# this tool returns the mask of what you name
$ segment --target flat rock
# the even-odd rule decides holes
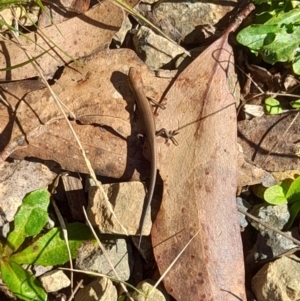
[[[93,281],[86,286],[77,293],[75,297],[75,301],[96,301],[94,300],[101,301],[116,301],[118,297],[117,295],[117,291],[111,280],[107,278],[100,278]]]
[[[258,301],[295,301],[300,299],[300,288],[299,284],[300,274],[300,261],[298,257],[293,255],[289,257],[282,257],[274,262],[266,264],[252,279],[252,289],[256,296]]]
[[[133,299],[136,301],[168,301],[171,299],[170,298],[166,291],[162,287],[158,286],[158,288],[154,288],[155,282],[154,280],[148,279],[141,282],[137,285],[137,289],[138,289],[146,294],[145,295],[139,294],[135,291],[132,295]]]
[[[71,283],[69,279],[64,273],[62,270],[54,270],[56,271],[51,271],[46,273],[39,278],[42,284],[42,285],[47,292],[54,292],[58,291],[63,288],[68,287],[70,284]]]
[[[115,240],[102,242],[106,250],[107,255],[114,268],[118,274],[121,280],[126,281],[129,279],[131,271],[133,267],[132,249],[130,245],[126,243],[126,240],[122,239]],[[76,262],[76,266],[78,269],[92,271],[108,275],[109,276],[116,277],[113,271],[111,266],[108,262],[106,258],[103,254],[99,247],[93,243],[87,243],[79,250]]]
[[[173,59],[183,54],[184,50],[174,43],[161,36],[154,33],[153,31],[146,27],[142,26],[138,31],[134,37],[133,40],[136,51],[140,56],[145,63],[152,69],[156,70],[161,68],[167,65]],[[159,49],[163,49],[163,51],[159,51]]]
[[[89,202],[87,210],[88,217],[93,226],[97,226],[102,233],[110,233],[119,234],[138,235],[139,233],[140,224],[143,214],[144,202],[146,194],[145,187],[141,182],[125,182],[123,183],[119,183],[103,185],[103,188],[107,195],[118,221],[112,215],[110,210],[107,205],[107,203],[95,185],[89,188]],[[151,210],[148,210],[143,229],[143,235],[149,235],[150,233],[152,224],[151,219]],[[125,229],[127,233],[123,233]],[[120,223],[122,224],[123,228],[121,227]]]

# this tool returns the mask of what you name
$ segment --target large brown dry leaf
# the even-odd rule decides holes
[[[53,0],[50,2],[46,3],[44,8],[41,12],[39,16],[38,25],[39,28],[43,28],[51,25],[52,24],[57,24],[71,17],[80,13],[85,13],[88,9],[90,5],[90,0]]]
[[[89,60],[85,60],[83,68],[73,63],[65,70],[62,76],[53,88],[66,106],[73,110],[81,124],[73,123],[77,133],[84,145],[96,173],[111,177],[127,179],[131,177],[138,179],[132,173],[134,168],[138,167],[139,171],[148,170],[142,162],[140,145],[136,138],[138,123],[133,120],[133,104],[134,100],[128,85],[127,72],[130,66],[141,68],[147,95],[153,99],[159,100],[165,89],[170,84],[171,79],[157,78],[144,66],[133,52],[128,50],[115,50],[111,51],[103,51]],[[0,152],[8,145],[9,151],[3,159],[10,155],[15,158],[33,157],[56,161],[65,169],[72,171],[89,172],[66,123],[55,105],[47,90],[37,91],[33,93],[28,93],[40,89],[44,86],[37,80],[26,80],[0,84],[3,96],[12,108],[17,108],[18,121],[12,134],[11,133],[14,122],[14,116],[8,105],[0,104]],[[239,186],[252,184],[247,180],[243,160],[239,160]],[[27,148],[23,148],[26,144],[22,145],[23,139],[18,127],[26,131],[30,144]],[[42,125],[41,120],[48,121],[34,137],[29,133]],[[163,121],[162,126],[169,127],[170,117]],[[125,139],[129,134],[131,138],[126,143]],[[163,140],[158,140],[158,143],[163,144]],[[51,122],[54,116],[56,123]],[[130,121],[133,121],[131,129]],[[250,172],[249,176],[254,177]]]
[[[236,142],[236,118],[235,101],[232,88],[229,92],[228,84],[232,82],[234,65],[232,49],[227,41],[228,31],[207,49],[190,65],[181,73],[166,96],[168,103],[166,110],[160,112],[157,123],[161,125],[172,116],[168,123],[172,130],[180,128],[178,136],[179,146],[167,148],[161,144],[159,154],[160,164],[159,169],[164,182],[163,202],[152,230],[152,239],[156,261],[161,274],[165,272],[174,259],[183,249],[199,229],[200,231],[164,279],[165,288],[177,300],[245,300],[243,253],[235,198],[236,190],[236,165],[237,161]]]
[[[127,73],[130,67],[135,67],[145,71],[148,70],[131,50],[116,50],[114,51],[103,51],[89,60],[84,61],[83,68],[74,64],[65,70],[61,78],[53,87],[54,92],[61,98],[65,105],[76,115],[77,121],[72,122],[76,132],[86,151],[96,173],[110,177],[127,179],[131,178],[136,168],[140,172],[146,170],[141,150],[141,144],[137,138],[138,124],[134,119],[133,113],[134,101],[128,83]],[[3,105],[0,108],[0,149],[6,148],[2,158],[11,155],[15,158],[34,157],[59,162],[63,168],[73,171],[88,172],[86,166],[68,126],[62,116],[49,93],[46,89],[29,93],[20,101],[26,90],[22,92],[15,88],[15,83],[3,85],[4,95],[11,106],[17,108],[16,123],[9,109]],[[158,100],[168,84],[169,79],[158,79],[151,73],[145,82],[148,88],[147,95]],[[159,141],[163,144],[163,138]]]
[[[50,51],[36,60],[42,69],[44,74],[52,76],[59,66],[65,65],[69,61],[83,57],[95,52],[110,43],[112,37],[121,26],[124,14],[122,10],[109,1],[105,1],[90,10],[85,14],[80,15],[65,22],[42,29],[43,37],[39,34],[33,33],[18,37],[20,42],[33,57],[36,57],[48,50]],[[15,41],[7,43],[1,43],[1,51],[3,54],[0,59],[0,68],[2,69],[21,64],[29,60],[26,55],[21,49]],[[21,67],[2,73],[2,79],[7,80],[16,80],[34,77],[38,75],[32,64],[29,63]]]
[[[289,113],[275,116],[264,116],[259,118],[255,118],[251,120],[240,121],[238,124],[238,139],[247,158],[252,161],[257,165],[268,171],[277,171],[296,170],[300,169],[299,148],[299,132],[300,130],[298,113]],[[295,116],[298,118],[293,122]]]

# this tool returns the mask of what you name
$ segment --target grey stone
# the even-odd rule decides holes
[[[125,281],[129,279],[130,275],[133,265],[132,250],[131,245],[126,243],[126,240],[122,239],[118,239],[116,240],[112,240],[111,243],[107,242],[102,244],[105,246],[106,252],[114,268],[117,272],[121,280]],[[92,271],[100,273],[114,277],[116,277],[111,267],[106,258],[98,246],[93,243],[87,243],[79,249],[78,254],[76,261],[76,266],[78,269]]]
[[[154,33],[151,29],[141,26],[138,31],[133,38],[135,49],[140,58],[153,70],[157,70],[170,63],[172,59],[184,54],[184,50],[175,44],[163,37]]]
[[[193,45],[202,43],[207,38],[214,35],[217,31],[216,24],[219,23],[222,18],[232,10],[233,10],[236,5],[233,1],[227,5],[223,5],[208,1],[178,1],[174,2],[166,1],[161,1],[154,5],[153,12],[158,23],[168,20],[171,24],[180,34],[185,45]]]

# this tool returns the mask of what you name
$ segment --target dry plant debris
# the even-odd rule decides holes
[[[17,183],[18,189],[6,199],[15,205],[10,207],[8,203],[1,203],[2,210],[9,206],[10,211],[2,216],[1,225],[12,220],[23,195],[31,189],[46,187],[58,172],[56,165],[51,165],[51,171],[38,163],[27,163],[26,158],[55,161],[63,169],[71,172],[88,173],[88,169],[65,119],[53,100],[53,96],[40,80],[31,79],[39,74],[30,62],[15,69],[4,69],[22,64],[29,59],[19,46],[25,47],[34,58],[46,77],[51,80],[58,67],[64,66],[63,73],[51,84],[51,89],[63,102],[66,113],[97,175],[117,179],[117,181],[142,180],[149,178],[149,163],[146,159],[147,148],[137,136],[141,131],[141,120],[134,114],[135,99],[128,82],[128,70],[132,67],[139,69],[143,77],[145,93],[150,98],[163,103],[166,109],[155,109],[156,129],[179,130],[177,147],[161,138],[156,139],[158,158],[158,179],[154,197],[162,200],[151,233],[154,256],[160,273],[168,272],[162,280],[168,293],[177,300],[246,300],[243,247],[240,235],[236,205],[236,187],[263,183],[266,172],[274,171],[299,170],[299,123],[296,112],[238,121],[236,107],[240,99],[233,50],[229,40],[229,33],[236,29],[237,23],[231,27],[208,47],[175,78],[159,77],[130,49],[109,49],[108,45],[124,20],[125,15],[122,9],[107,0],[88,10],[90,1],[69,1],[70,15],[62,10],[49,19],[49,14],[59,3],[55,1],[41,15],[38,32],[25,34],[5,44],[6,50],[0,61],[2,76],[0,111],[0,156],[3,172],[0,188],[2,198],[8,195],[11,183]],[[97,215],[102,204],[89,214],[94,225],[104,232],[114,232],[123,234],[120,224],[116,223],[119,230],[115,230],[111,211],[106,211],[104,223]],[[121,223],[131,219],[126,228],[130,234],[136,234],[140,224],[125,207],[120,207],[125,217],[120,219]],[[279,81],[273,81],[271,86],[255,75],[252,64],[246,62],[246,69],[251,77],[275,91]],[[139,216],[142,209],[142,200],[132,200],[130,208]],[[26,188],[22,184],[28,172],[40,181],[26,181]],[[211,26],[205,25],[200,32],[210,34],[214,31]],[[185,247],[184,251],[169,271],[168,267]],[[112,191],[113,196],[122,184]],[[170,63],[159,62],[158,67]],[[248,8],[244,17],[254,8]],[[238,156],[237,141],[241,147]],[[23,161],[9,163],[11,159]],[[110,201],[118,201],[117,196]],[[228,7],[221,14],[228,11]]]

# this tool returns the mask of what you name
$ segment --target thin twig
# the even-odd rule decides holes
[[[119,282],[126,294],[129,299],[129,300],[134,301],[130,295],[125,285],[122,283],[120,278],[117,272],[114,267],[114,266],[109,257],[103,245],[99,239],[94,229],[89,220],[84,207],[83,208],[83,212],[87,222],[100,248],[109,264],[111,268]]]
[[[79,289],[83,282],[83,279],[81,279],[78,283],[75,288],[72,292],[70,296],[67,301],[71,301],[75,296],[75,295]],[[73,271],[71,271],[72,273],[73,275]]]
[[[62,228],[63,234],[67,249],[68,253],[69,260],[71,269],[73,269],[73,266],[72,257],[69,245],[68,234],[67,228],[63,218],[57,206],[54,198],[54,194],[57,187],[62,174],[59,174],[55,179],[53,185],[51,193],[51,202],[57,216],[60,224]],[[71,276],[71,292],[73,292],[73,273],[72,271]]]
[[[243,214],[260,224],[265,227],[281,235],[295,243],[296,245],[300,246],[300,241],[288,235],[287,233],[283,232],[276,228],[264,222],[260,219],[245,211],[239,208],[238,207],[238,211]]]

